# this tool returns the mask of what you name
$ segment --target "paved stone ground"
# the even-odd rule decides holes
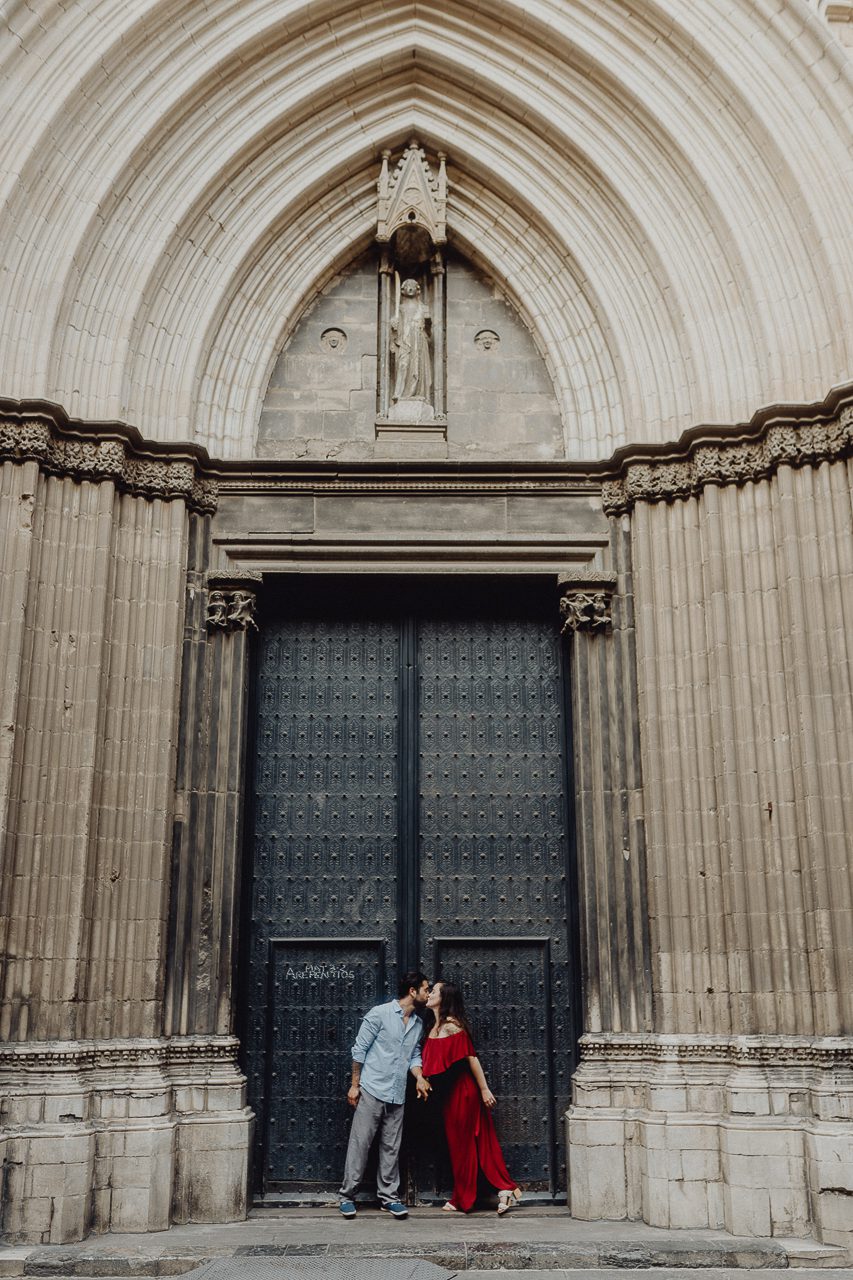
[[[833,1267],[836,1275],[853,1275],[840,1250],[826,1249],[812,1242],[736,1238],[724,1232],[663,1230],[632,1222],[580,1222],[569,1217],[565,1209],[523,1205],[500,1220],[490,1211],[457,1218],[432,1208],[415,1208],[406,1221],[396,1221],[374,1209],[361,1209],[355,1221],[344,1221],[334,1208],[255,1211],[247,1221],[233,1224],[182,1226],[158,1234],[94,1236],[78,1245],[0,1247],[0,1276],[160,1276],[184,1274],[215,1258],[245,1259],[245,1280],[251,1280],[251,1259],[296,1257],[357,1258],[423,1258],[455,1272],[517,1274],[580,1277],[588,1273],[605,1280],[613,1268],[645,1271],[656,1280],[693,1274],[723,1280],[735,1270],[758,1269],[769,1278],[776,1269],[796,1267],[803,1278],[813,1269]]]
[[[509,1270],[470,1270],[460,1274],[467,1280],[626,1280],[627,1276],[644,1280],[744,1280],[746,1275],[752,1274],[761,1280],[827,1280],[827,1274],[837,1277],[853,1277],[853,1268],[836,1269],[828,1273],[825,1269],[804,1268],[793,1270],[785,1268],[763,1268],[758,1271],[740,1268],[679,1268],[657,1267],[652,1269],[642,1268],[573,1268]],[[101,1276],[91,1277],[80,1276],[77,1280],[127,1280],[126,1276],[107,1277]],[[397,1280],[390,1261],[386,1280]],[[289,1280],[284,1274],[281,1280]]]

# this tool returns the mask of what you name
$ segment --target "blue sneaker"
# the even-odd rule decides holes
[[[408,1215],[408,1209],[399,1201],[394,1201],[381,1204],[381,1209],[389,1213],[396,1218],[406,1218]]]
[[[349,1200],[344,1200],[339,1203],[339,1211],[344,1218],[354,1218],[357,1212],[355,1203]]]

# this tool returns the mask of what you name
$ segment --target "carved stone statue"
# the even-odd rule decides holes
[[[432,388],[433,382],[429,335],[431,321],[429,312],[422,302],[420,286],[414,279],[407,279],[401,284],[399,305],[396,313],[391,319],[391,346],[394,357],[394,378],[392,400],[395,407],[406,401],[421,401],[432,407]]]

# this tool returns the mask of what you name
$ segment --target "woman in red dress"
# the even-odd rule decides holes
[[[435,1017],[435,1025],[422,1046],[423,1074],[428,1077],[442,1077],[439,1090],[443,1097],[443,1116],[454,1179],[452,1198],[442,1207],[448,1211],[468,1212],[473,1206],[476,1196],[478,1168],[498,1191],[498,1215],[504,1215],[514,1202],[520,1201],[522,1193],[507,1171],[490,1112],[496,1103],[472,1044],[461,992],[451,981],[436,981],[426,1004]]]

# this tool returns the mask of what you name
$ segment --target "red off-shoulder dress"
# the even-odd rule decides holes
[[[448,1073],[443,1090],[443,1116],[454,1180],[451,1202],[460,1211],[467,1212],[472,1208],[476,1197],[478,1166],[496,1190],[513,1190],[517,1185],[508,1173],[490,1112],[486,1107],[466,1058],[477,1055],[468,1033],[461,1031],[449,1036],[427,1038],[422,1047],[423,1071],[428,1078]]]

